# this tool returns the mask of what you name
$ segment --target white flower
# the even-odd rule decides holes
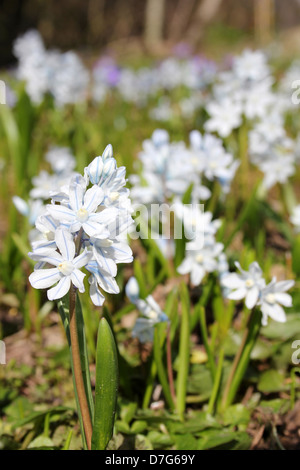
[[[186,274],[190,273],[191,277],[191,283],[195,286],[199,285],[203,279],[206,274],[215,271],[218,267],[218,263],[217,259],[223,249],[223,243],[216,243],[205,245],[200,250],[191,242],[187,244],[186,251],[186,257],[177,269],[180,274]]]
[[[184,227],[185,235],[188,240],[192,240],[197,239],[197,243],[204,243],[204,237],[207,244],[209,239],[213,241],[213,238],[220,226],[221,222],[220,220],[212,220],[213,215],[210,211],[204,212],[199,204],[182,204],[180,201],[172,206],[174,209],[175,214],[183,223]]]
[[[67,147],[63,147],[53,146],[48,151],[45,156],[45,160],[49,162],[51,166],[53,171],[57,174],[63,174],[68,172],[69,176],[76,166],[76,162],[74,157],[71,152],[71,149]]]
[[[276,277],[274,277],[270,283],[263,289],[261,293],[261,297],[259,303],[262,313],[262,324],[265,326],[267,323],[267,318],[270,317],[274,320],[280,322],[286,322],[286,316],[284,311],[281,305],[288,307],[292,307],[292,299],[290,295],[284,292],[290,289],[294,285],[294,281],[292,280],[276,282]]]
[[[37,31],[30,31],[23,36],[17,39],[14,44],[14,52],[19,61],[17,72],[17,77],[26,82],[26,91],[34,103],[40,103],[47,92],[53,95],[56,105],[61,107],[69,103],[75,103],[83,101],[86,97],[89,80],[89,75],[78,56],[72,51],[61,53],[58,51],[49,51],[45,49],[42,38]]]
[[[125,287],[125,292],[127,296],[132,303],[136,303],[139,297],[139,286],[137,281],[135,277],[131,277],[128,281]]]
[[[27,217],[30,225],[34,225],[38,217],[41,213],[43,209],[43,201],[39,199],[35,200],[30,200],[27,202],[21,198],[17,196],[13,196],[12,200],[15,206],[19,212],[23,215]]]
[[[65,225],[70,228],[71,233],[79,231],[81,227],[89,236],[93,236],[99,238],[106,238],[108,235],[105,224],[111,221],[111,220],[116,214],[112,208],[108,211],[96,212],[104,197],[104,193],[102,189],[95,185],[93,186],[85,192],[83,185],[73,180],[69,188],[69,203],[70,207],[66,207],[62,205],[53,204],[47,205],[47,209],[51,216]]]
[[[169,321],[169,319],[165,313],[164,313],[151,295],[147,296],[145,300],[139,298],[139,287],[137,281],[135,277],[131,277],[128,282],[125,288],[126,294],[130,301],[135,304],[137,308],[143,317],[144,318],[138,318],[132,332],[132,336],[138,338],[141,343],[149,342],[153,341],[154,327],[157,323],[162,322]]]
[[[291,221],[293,225],[294,225],[297,232],[300,232],[300,204],[293,209],[293,212],[290,218]]]
[[[245,80],[258,81],[264,78],[269,75],[269,68],[267,64],[266,58],[262,51],[252,51],[246,48],[241,55],[234,58],[233,63],[233,71],[236,76],[240,79],[244,81]]]
[[[239,270],[241,274],[231,273],[221,279],[221,285],[233,291],[226,296],[230,299],[235,300],[247,299],[245,301],[247,308],[251,309],[257,304],[261,290],[265,287],[265,281],[262,276],[262,271],[260,267],[257,262],[251,263],[249,267],[249,271],[245,271],[241,268],[239,263],[238,262],[234,263]]]
[[[69,291],[72,282],[75,287],[79,289],[80,293],[85,291],[83,281],[85,274],[79,270],[86,265],[91,258],[92,254],[86,250],[78,256],[75,256],[75,246],[71,233],[65,230],[58,228],[55,234],[55,241],[59,251],[51,250],[42,254],[30,253],[30,257],[36,261],[48,263],[56,268],[44,269],[36,269],[29,277],[29,281],[34,288],[41,289],[48,288],[54,284],[57,284],[46,292],[49,300],[53,300],[61,298]]]
[[[242,123],[241,115],[242,113],[242,109],[239,103],[234,103],[230,98],[225,98],[220,102],[210,102],[207,106],[207,111],[211,117],[204,125],[205,130],[212,132],[216,132],[222,137],[228,137],[232,131],[234,129],[238,128]]]
[[[266,188],[269,189],[277,183],[281,183],[282,184],[286,182],[290,176],[292,176],[295,172],[294,157],[289,155],[281,155],[277,153],[274,158],[260,163],[259,166],[260,170],[264,173],[264,178],[263,183]]]

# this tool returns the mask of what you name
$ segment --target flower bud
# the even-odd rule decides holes
[[[99,156],[93,160],[87,168],[87,174],[91,183],[94,184],[98,184],[101,178],[103,169],[103,163],[102,158],[103,157]]]
[[[113,148],[111,144],[108,144],[103,152],[102,157],[103,161],[104,161],[113,157]]]

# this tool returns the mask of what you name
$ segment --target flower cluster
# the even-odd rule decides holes
[[[32,178],[32,188],[30,192],[30,197],[27,202],[18,196],[13,196],[13,202],[18,211],[27,218],[30,226],[35,226],[37,218],[43,211],[44,202],[61,191],[64,186],[68,186],[72,177],[75,175],[74,169],[76,164],[75,158],[68,147],[59,147],[55,146],[50,148],[46,154],[45,159],[50,166],[52,171],[51,173],[43,169],[39,174],[39,175]],[[40,238],[40,232],[34,228],[29,234],[29,238],[31,242],[35,241]]]
[[[153,132],[152,138],[143,142],[143,150],[139,156],[142,166],[141,175],[134,175],[129,179],[133,186],[131,195],[133,200],[144,204],[159,203],[169,201],[177,197],[181,198],[190,186],[193,185],[192,196],[193,201],[206,200],[211,196],[211,192],[207,185],[202,185],[202,179],[208,183],[216,179],[220,183],[225,193],[229,191],[231,182],[240,163],[234,160],[232,154],[225,151],[221,140],[210,134],[202,134],[197,130],[190,132],[190,147],[186,146],[184,142],[170,142],[167,131],[158,129]]]
[[[251,120],[267,116],[269,108],[276,100],[275,96],[272,92],[271,87],[273,82],[265,56],[261,51],[255,51],[245,50],[241,55],[233,58],[231,70],[219,74],[219,82],[214,85],[213,92],[214,99],[207,105],[207,110],[211,118],[204,124],[207,131],[215,131],[222,137],[227,137],[232,131],[241,125],[243,117]]]
[[[251,263],[248,271],[243,270],[239,263],[235,262],[236,266],[239,270],[241,274],[231,273],[223,277],[221,281],[223,286],[230,291],[227,295],[228,299],[239,300],[245,298],[245,303],[247,308],[251,309],[258,305],[262,313],[262,324],[265,326],[269,317],[278,322],[286,322],[286,315],[281,305],[288,307],[292,307],[292,299],[290,295],[286,293],[294,284],[294,280],[282,281],[277,282],[275,276],[267,286],[260,267],[257,262]]]
[[[135,277],[131,277],[128,282],[125,289],[126,290],[126,294],[129,299],[136,307],[142,316],[137,318],[135,325],[132,332],[132,336],[138,338],[141,343],[152,342],[154,333],[154,327],[157,323],[164,322],[168,322],[169,319],[165,313],[161,309],[150,294],[144,299],[139,298],[139,287],[137,281]]]
[[[186,250],[184,259],[177,269],[180,274],[190,274],[191,282],[194,286],[198,286],[202,281],[206,274],[216,271],[221,275],[224,270],[224,262],[227,267],[225,254],[223,252],[223,244],[215,240],[215,235],[220,225],[220,220],[212,220],[212,212],[202,212],[199,206],[191,205],[191,207],[178,203],[175,209],[176,216],[182,220],[185,229],[185,233],[189,236],[190,241],[186,244]]]
[[[274,184],[279,183],[284,184],[296,171],[295,165],[296,161],[295,156],[295,143],[292,139],[288,137],[284,128],[284,120],[282,115],[274,111],[263,119],[257,122],[249,134],[249,151],[252,162],[264,173],[264,178],[263,183],[266,189],[270,189]]]
[[[14,44],[14,53],[18,60],[17,78],[26,82],[26,90],[32,101],[38,104],[42,101],[46,93],[50,93],[54,98],[56,106],[61,107],[67,104],[80,102],[85,100],[87,95],[87,89],[89,82],[89,74],[83,65],[77,54],[71,51],[61,53],[58,51],[49,51],[45,49],[42,39],[38,31],[30,30],[22,36],[17,39]]]
[[[119,293],[119,288],[115,280],[118,263],[127,263],[132,261],[132,253],[125,236],[132,222],[129,195],[129,191],[126,187],[125,166],[118,169],[111,145],[108,145],[102,155],[95,158],[85,170],[83,175],[75,174],[69,178],[69,182],[56,191],[47,194],[51,199],[51,203],[44,206],[36,221],[36,228],[40,235],[32,243],[33,251],[28,255],[37,262],[34,272],[30,275],[29,280],[33,287],[40,289],[52,287],[47,293],[49,300],[59,299],[69,291],[71,284],[81,292],[85,291],[83,267],[89,274],[90,297],[95,305],[101,306],[105,299],[101,290],[110,293]],[[61,169],[61,163],[49,153],[48,158],[56,168]],[[54,267],[48,269],[49,264]]]
[[[92,72],[93,82],[92,94],[93,98],[96,102],[100,102],[104,101],[111,90],[116,90],[124,101],[134,103],[140,106],[145,105],[151,97],[157,95],[160,90],[170,91],[182,87],[190,91],[191,95],[207,87],[214,80],[216,72],[216,67],[215,63],[199,56],[192,56],[189,58],[170,57],[151,67],[144,67],[136,70],[126,67],[120,68],[111,57],[104,57],[97,62],[94,67]]]

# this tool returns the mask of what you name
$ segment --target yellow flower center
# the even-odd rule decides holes
[[[202,263],[203,261],[203,255],[202,254],[198,254],[196,258],[196,262],[198,263]]]
[[[58,265],[58,269],[63,275],[67,276],[71,274],[73,272],[74,268],[73,264],[69,261],[64,261]]]
[[[88,220],[89,216],[89,215],[88,211],[84,208],[80,208],[77,212],[77,218],[79,221],[83,223],[84,222]]]
[[[119,197],[120,196],[118,192],[114,191],[111,191],[109,197],[111,201],[113,201],[117,200]]]
[[[247,279],[245,283],[247,285],[245,286],[249,288],[253,287],[254,283],[255,282],[251,279]]]
[[[271,304],[274,304],[276,302],[275,295],[271,293],[269,293],[268,295],[267,293],[266,300],[267,302]]]

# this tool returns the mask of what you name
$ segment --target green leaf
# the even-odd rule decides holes
[[[128,424],[131,422],[136,412],[137,408],[137,404],[133,402],[130,403],[122,406],[120,414],[122,421]]]
[[[102,318],[99,324],[97,344],[96,369],[95,404],[94,421],[92,439],[92,450],[105,450],[109,441],[112,437],[117,398],[118,382],[118,365],[116,344],[110,327],[106,319]]]
[[[226,449],[248,449],[251,444],[251,439],[249,435],[245,432],[238,432],[225,429],[221,431],[215,430],[208,430],[203,432],[200,439],[198,443],[198,449],[201,450],[221,448]]]
[[[216,420],[213,416],[205,412],[195,412],[191,418],[187,420],[183,423],[173,422],[169,422],[167,427],[171,434],[184,434],[188,433],[192,434],[196,434],[206,429],[211,428],[220,428],[221,426]]]
[[[29,444],[27,448],[30,449],[36,448],[34,449],[43,448],[54,447],[54,445],[53,441],[49,438],[42,435],[36,438]]]
[[[73,408],[68,407],[58,406],[59,407],[54,407],[50,409],[42,411],[34,411],[23,418],[18,420],[14,422],[13,427],[13,429],[17,429],[17,428],[25,426],[25,425],[35,421],[44,419],[48,414],[57,414],[55,415],[66,413],[64,412],[70,411],[74,412]]]
[[[156,448],[160,448],[167,447],[171,446],[174,442],[172,438],[172,437],[167,434],[164,434],[157,431],[150,431],[147,437],[155,449]]]
[[[174,436],[174,438],[176,450],[196,450],[198,449],[198,445],[197,440],[192,434],[186,434],[182,435]]]
[[[249,410],[243,405],[239,403],[239,404],[232,405],[225,410],[223,417],[223,421],[225,425],[233,425],[235,426],[243,424],[248,424],[250,420],[251,414]]]
[[[153,348],[154,360],[157,368],[157,372],[160,382],[162,386],[164,395],[170,409],[172,410],[174,409],[174,405],[170,390],[169,384],[165,368],[163,361],[163,344],[161,339],[162,337],[162,330],[165,329],[165,324],[161,323],[155,326],[154,333],[154,339]]]
[[[145,273],[141,264],[140,260],[138,258],[134,260],[134,275],[138,283],[140,292],[140,298],[145,298],[147,294],[147,288],[145,280]]]
[[[292,250],[292,264],[293,270],[297,277],[299,277],[300,275],[300,235],[298,235],[295,239],[294,244]]]
[[[286,387],[284,383],[284,376],[276,370],[267,370],[261,374],[258,384],[258,390],[262,392],[268,393],[281,391],[285,389],[286,389]]]
[[[176,402],[178,414],[182,419],[185,409],[186,403],[187,383],[189,367],[190,351],[190,307],[189,294],[186,285],[182,283],[180,291],[181,297],[182,309],[182,313],[180,329],[179,350],[179,358],[177,382],[177,398]]]
[[[291,338],[295,336],[300,333],[299,312],[294,314],[288,314],[286,323],[280,323],[270,320],[267,326],[261,328],[261,334],[269,339],[281,339],[286,340]]]
[[[145,436],[141,434],[137,434],[135,440],[135,450],[153,450],[153,447],[150,440]]]
[[[259,403],[259,407],[262,408],[267,409],[270,413],[270,411],[274,413],[285,414],[290,408],[290,401],[285,399],[277,398],[276,398],[272,400],[263,400]]]
[[[203,364],[199,365],[197,364],[192,367],[192,373],[189,377],[187,388],[188,393],[192,394],[196,394],[203,397],[203,401],[210,397],[213,385],[211,373],[207,366]]]
[[[143,420],[138,420],[133,423],[131,427],[131,433],[138,434],[139,434],[145,431],[147,427],[147,422]]]

